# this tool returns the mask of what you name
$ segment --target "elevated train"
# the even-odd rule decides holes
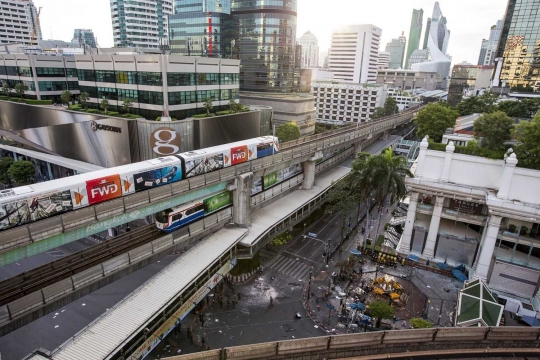
[[[278,139],[271,136],[266,136],[178,154],[74,176],[0,191],[0,231],[47,218],[61,213],[78,209],[185,179],[271,155],[279,152]],[[210,197],[201,203],[197,202],[183,212],[184,221],[174,225],[175,229],[204,216],[204,208],[208,213],[228,205],[226,199],[231,197],[224,192]],[[171,227],[161,226],[164,231],[172,231]],[[164,214],[160,213],[159,217],[162,221]],[[214,208],[221,204],[220,208]]]

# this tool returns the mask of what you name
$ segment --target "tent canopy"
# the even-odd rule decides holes
[[[487,286],[483,280],[475,280],[464,284],[466,285],[460,292],[458,300],[458,314],[456,322],[456,326],[498,326],[503,313],[504,306],[497,303]]]

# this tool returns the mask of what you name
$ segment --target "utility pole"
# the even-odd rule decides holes
[[[308,292],[307,299],[309,302],[310,298],[311,285],[312,277],[312,270],[310,270],[309,275]]]

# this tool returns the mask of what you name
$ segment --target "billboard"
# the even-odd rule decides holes
[[[139,173],[135,173],[133,176],[135,184],[135,191],[138,191],[155,187],[163,185],[171,182],[178,181],[182,180],[182,173],[180,165],[172,165],[174,166],[169,166]]]
[[[258,193],[262,192],[263,188],[263,181],[261,177],[257,178],[254,178],[253,183],[253,185],[251,191],[251,195],[254,195]]]
[[[277,177],[277,171],[276,173],[272,173],[263,177],[263,183],[264,189],[266,189],[274,185],[278,182]]]
[[[225,191],[203,200],[203,203],[205,207],[205,214],[211,213],[231,204],[232,202],[232,192],[228,191]]]
[[[230,165],[230,154],[222,152],[218,153],[205,155],[191,159],[185,160],[185,164],[186,178],[203,174],[209,172],[221,169],[225,167]]]
[[[301,173],[301,165],[297,164],[292,166],[288,168],[283,169],[271,174],[267,175],[263,177],[263,182],[264,190],[274,185],[290,178],[297,174]],[[254,180],[253,188],[255,186],[256,179]],[[252,195],[254,194],[254,190],[252,187]]]
[[[236,165],[242,163],[247,162],[250,157],[248,151],[249,151],[247,146],[245,144],[244,146],[236,147],[231,148],[231,160],[232,165]]]
[[[94,204],[105,201],[110,200],[122,196],[122,190],[120,178],[118,174],[96,179],[86,181],[87,193],[89,204]]]
[[[170,155],[178,153],[180,151],[181,143],[181,138],[179,134],[175,129],[167,127],[163,127],[154,131],[150,136],[150,145],[154,153],[161,155]]]

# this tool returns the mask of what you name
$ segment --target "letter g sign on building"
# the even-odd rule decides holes
[[[166,127],[162,127],[154,131],[151,135],[150,140],[150,144],[153,150],[156,154],[166,156],[175,154],[179,152],[180,150],[181,141],[179,133],[175,130],[171,128]]]

